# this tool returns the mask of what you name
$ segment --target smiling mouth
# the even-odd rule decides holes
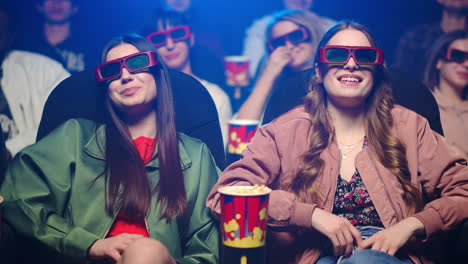
[[[359,83],[363,81],[363,79],[357,76],[340,76],[338,79],[338,81],[348,83]]]

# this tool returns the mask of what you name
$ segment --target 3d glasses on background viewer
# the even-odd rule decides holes
[[[123,57],[109,61],[100,65],[95,68],[95,75],[98,82],[100,82],[114,79],[118,79],[122,74],[122,68],[126,68],[130,73],[134,73],[142,71],[150,67],[158,65],[155,52],[140,52]]]
[[[384,63],[383,52],[382,50],[374,47],[360,46],[337,46],[329,45],[331,46],[326,46],[319,49],[318,61],[323,63],[344,64],[348,62],[349,58],[353,57],[354,61],[359,65],[381,65]]]
[[[279,36],[268,41],[268,45],[271,51],[273,51],[277,48],[281,46],[285,46],[287,41],[291,42],[290,43],[295,45],[305,41],[309,39],[310,38],[310,34],[306,28],[302,27],[283,35]]]
[[[150,34],[147,35],[146,38],[153,46],[158,47],[163,46],[167,44],[167,38],[171,38],[173,42],[177,42],[185,40],[189,38],[192,34],[189,27],[185,25],[181,25],[170,29],[169,30],[154,32]]]
[[[453,49],[448,49],[445,55],[445,59],[451,62],[462,63],[464,63],[467,59],[468,61],[468,52],[467,52],[451,48]]]

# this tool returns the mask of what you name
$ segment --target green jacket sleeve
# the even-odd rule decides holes
[[[175,260],[180,264],[197,263],[219,263],[219,238],[218,225],[211,216],[209,209],[204,205],[208,194],[216,182],[220,173],[206,145],[202,144],[201,152],[194,155],[190,155],[193,163],[189,173],[185,174],[186,182],[186,188],[188,191],[188,196],[189,204],[187,212],[181,223],[182,237],[183,257]],[[193,158],[197,156],[200,158]]]
[[[0,193],[5,199],[3,206],[5,220],[13,226],[15,230],[27,236],[32,237],[42,242],[64,256],[75,258],[85,258],[87,249],[98,237],[84,230],[73,225],[69,217],[70,213],[68,202],[74,174],[74,158],[78,149],[77,144],[80,127],[76,119],[71,122],[67,122],[63,126],[41,141],[26,149],[15,158],[7,172],[5,181],[0,189]]]

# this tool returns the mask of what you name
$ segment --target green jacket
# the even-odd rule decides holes
[[[88,247],[96,240],[105,237],[115,218],[105,212],[104,177],[100,177],[94,184],[90,183],[104,170],[105,162],[104,156],[100,149],[105,149],[105,128],[101,125],[96,131],[96,123],[82,119],[73,119],[68,121],[45,138],[22,151],[14,160],[9,169],[4,183],[0,189],[0,194],[6,199],[2,205],[5,220],[18,231],[41,241],[68,259],[82,261],[86,256]],[[206,145],[198,140],[179,133],[179,151],[184,173],[188,204],[186,213],[168,224],[165,220],[160,220],[159,208],[154,209],[155,200],[153,197],[153,206],[146,220],[150,237],[157,239],[163,243],[178,263],[218,263],[218,229],[205,205],[206,197],[218,178],[219,172]],[[152,189],[159,180],[158,159],[153,159],[146,167]]]

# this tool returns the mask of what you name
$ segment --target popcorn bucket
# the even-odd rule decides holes
[[[233,87],[236,86],[249,86],[249,64],[248,57],[244,56],[226,56],[225,59],[225,66],[226,84]]]
[[[240,155],[247,146],[251,141],[259,125],[259,121],[255,120],[231,120],[229,123],[229,132],[228,147],[227,154],[236,154]]]
[[[266,187],[250,186],[229,186],[218,189],[221,196],[221,231],[222,241],[225,246],[236,248],[257,248],[265,245],[267,218],[267,211],[270,189]]]

